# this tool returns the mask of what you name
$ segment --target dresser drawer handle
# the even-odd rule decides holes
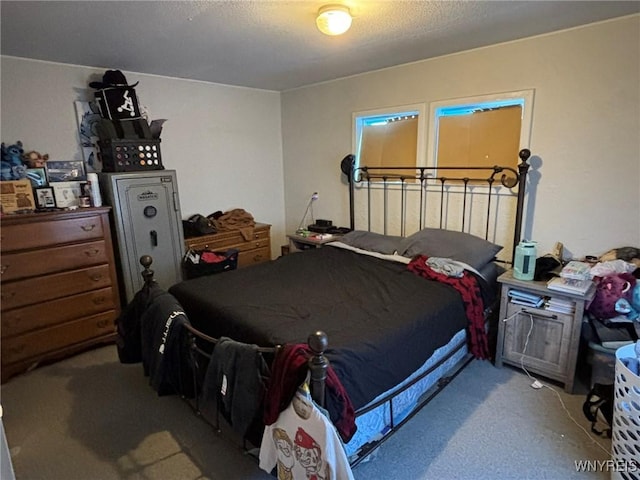
[[[94,275],[90,275],[90,279],[95,282],[96,282],[100,281],[103,277],[103,275],[99,274],[92,274]]]
[[[261,242],[255,242],[255,248],[259,248],[263,245],[262,244]]]
[[[554,314],[549,313],[536,310],[530,310],[522,307],[521,312],[522,313],[543,318],[556,319],[558,319],[558,316]]]
[[[1,265],[0,268],[0,275],[5,273],[5,272],[9,267],[11,265]]]
[[[98,249],[94,249],[90,250],[86,250],[84,251],[85,255],[89,257],[93,257],[97,256],[100,252],[100,250]]]
[[[100,296],[102,297],[94,297],[92,300],[94,304],[99,305],[105,303],[106,300],[104,296]]]
[[[256,262],[262,259],[263,257],[263,255],[262,254],[258,254],[254,256],[253,259]]]
[[[104,328],[109,326],[109,320],[100,320],[96,322],[96,326],[99,328]]]
[[[82,225],[81,228],[83,231],[88,232],[93,231],[96,227],[95,223],[90,225]]]

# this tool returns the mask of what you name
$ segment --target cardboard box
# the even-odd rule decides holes
[[[3,213],[10,213],[20,211],[33,211],[36,207],[31,183],[29,179],[22,179],[24,180],[6,181],[0,182],[0,200]]]

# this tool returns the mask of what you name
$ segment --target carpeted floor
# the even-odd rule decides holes
[[[139,365],[119,365],[115,347],[109,346],[91,351],[12,379],[1,387],[3,421],[17,480],[198,479],[273,479],[258,468],[256,459],[242,451],[242,445],[227,428],[219,432],[193,414],[187,403],[176,397],[158,397],[148,385]],[[568,395],[558,387],[534,390],[530,379],[519,370],[508,368],[498,369],[488,362],[474,361],[425,408],[377,451],[370,460],[354,468],[355,479],[519,479],[609,478],[609,472],[577,472],[575,461],[609,459],[610,440],[587,436],[589,426],[581,411],[584,394]],[[561,398],[571,415],[584,430],[573,422],[560,404]]]

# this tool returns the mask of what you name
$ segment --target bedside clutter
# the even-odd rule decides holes
[[[219,254],[225,254],[237,249],[237,260],[234,255],[231,261],[226,263],[229,270],[236,267],[241,268],[271,260],[270,225],[256,222],[251,214],[243,209],[233,209],[226,212],[217,211],[205,217],[201,215],[194,215],[187,220],[183,220],[183,224],[188,223],[198,226],[194,231],[185,229],[185,249],[186,253],[207,251]],[[203,232],[212,232],[207,235]],[[203,233],[197,235],[198,231]]]

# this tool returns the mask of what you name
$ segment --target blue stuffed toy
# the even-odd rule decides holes
[[[631,289],[627,294],[627,298],[622,298],[618,299],[615,305],[616,312],[625,315],[628,320],[635,321],[640,319],[640,282],[636,281],[635,285]]]
[[[4,141],[1,145],[1,155],[0,176],[0,180],[18,180],[26,177],[26,167],[23,163],[22,158],[24,152],[22,141],[18,141],[14,145],[5,146]]]

